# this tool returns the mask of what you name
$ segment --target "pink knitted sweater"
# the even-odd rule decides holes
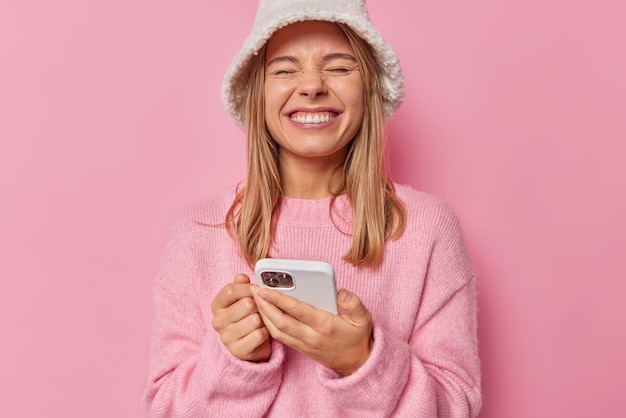
[[[397,192],[406,205],[408,226],[401,238],[386,244],[384,263],[373,269],[353,266],[341,260],[351,243],[350,233],[352,217],[348,199],[342,196],[336,199],[331,216],[329,199],[311,200],[283,199],[271,257],[319,260],[331,263],[335,269],[337,285],[357,294],[372,314],[375,341],[370,357],[354,374],[344,377],[276,341],[272,342],[272,355],[268,363],[252,363],[234,358],[225,347],[212,327],[211,301],[216,293],[239,273],[248,274],[254,283],[253,271],[242,259],[237,245],[222,226],[207,226],[221,224],[234,196],[234,191],[199,204],[182,213],[173,224],[154,287],[154,318],[148,381],[143,397],[146,414],[155,417],[449,417],[468,417],[477,415],[481,403],[479,359],[477,349],[475,279],[456,217],[440,199],[397,185]]]

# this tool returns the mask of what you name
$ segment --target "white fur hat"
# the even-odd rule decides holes
[[[404,96],[403,78],[398,58],[393,50],[371,23],[366,6],[365,0],[259,0],[258,8],[252,31],[235,57],[227,71],[223,83],[222,98],[228,112],[241,127],[244,120],[245,80],[249,75],[247,67],[251,57],[257,53],[277,30],[295,22],[313,20],[344,23],[350,27],[361,37],[370,44],[375,53],[375,57],[381,70],[381,84],[385,117],[389,119],[401,103]]]

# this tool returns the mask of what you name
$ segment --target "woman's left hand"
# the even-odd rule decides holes
[[[320,310],[277,291],[268,289],[261,289],[253,284],[251,290],[264,323],[273,338],[346,376],[356,371],[368,359],[373,343],[371,314],[356,295],[344,289],[338,291],[338,305],[343,312],[339,315]]]

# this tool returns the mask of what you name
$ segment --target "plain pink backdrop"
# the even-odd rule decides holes
[[[151,315],[151,285],[169,221],[177,210],[200,196],[220,192],[244,176],[244,136],[224,112],[220,99],[221,76],[252,25],[256,0],[216,3],[209,0],[57,0],[3,0],[0,4],[0,320],[1,417],[140,417],[139,397],[146,377]],[[625,336],[626,182],[626,99],[625,9],[621,1],[495,0],[369,0],[372,19],[399,54],[406,76],[407,100],[389,126],[392,178],[446,198],[460,216],[479,276],[479,332],[483,371],[484,405],[481,418],[624,417]]]

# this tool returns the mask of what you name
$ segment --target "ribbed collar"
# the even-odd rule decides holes
[[[282,197],[280,212],[278,224],[282,226],[319,227],[338,226],[345,230],[343,227],[351,226],[353,217],[351,207],[347,195],[340,195],[333,199],[332,197],[317,199],[303,199]],[[332,213],[330,209],[332,201]]]

